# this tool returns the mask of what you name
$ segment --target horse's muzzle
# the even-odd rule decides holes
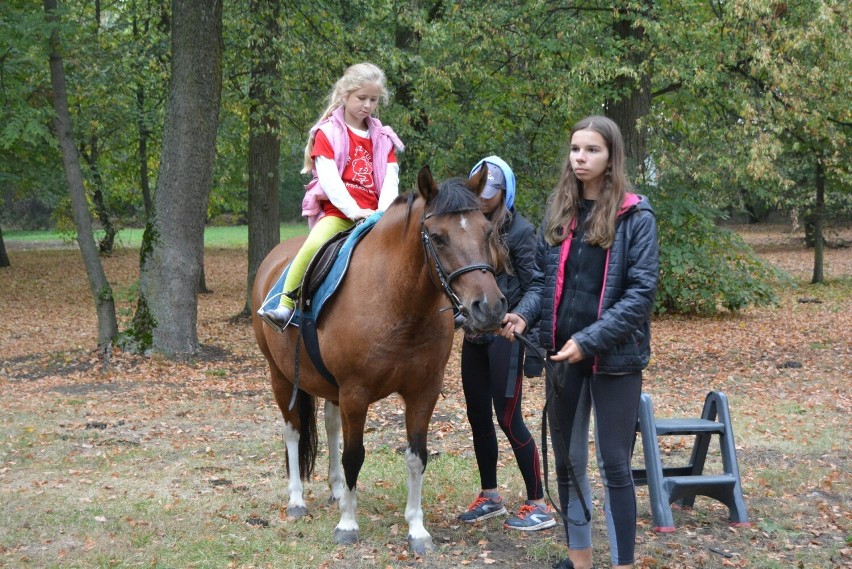
[[[467,310],[465,325],[473,331],[481,333],[498,331],[502,326],[502,321],[508,309],[508,303],[505,297],[501,294],[498,298],[490,301],[486,299],[476,300],[471,303]]]

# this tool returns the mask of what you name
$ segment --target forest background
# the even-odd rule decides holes
[[[465,174],[482,155],[499,154],[514,167],[519,181],[518,210],[537,223],[565,156],[568,129],[587,114],[607,114],[622,127],[635,186],[650,196],[658,214],[663,257],[658,312],[711,313],[774,301],[766,281],[775,277],[736,236],[719,229],[717,221],[734,215],[757,221],[777,210],[804,227],[814,251],[812,282],[823,282],[823,239],[852,212],[849,150],[851,53],[850,10],[840,1],[521,2],[298,2],[255,0],[244,2],[173,1],[45,1],[41,10],[28,1],[12,0],[0,7],[0,97],[3,101],[0,135],[0,229],[57,226],[79,241],[98,315],[100,347],[117,339],[125,348],[176,354],[197,352],[197,294],[204,289],[203,230],[209,223],[245,223],[249,226],[247,288],[261,259],[280,238],[279,221],[296,219],[306,178],[298,174],[306,134],[331,86],[351,62],[371,60],[386,70],[393,102],[379,114],[408,145],[401,158],[403,191],[412,186],[416,170],[428,163],[438,177]],[[118,331],[113,293],[98,256],[112,251],[118,228],[143,227],[137,307],[130,327]],[[0,231],[0,264],[7,259]]]
[[[495,525],[461,529],[453,520],[476,486],[454,355],[447,369],[446,388],[433,422],[426,502],[440,551],[428,560],[409,557],[400,534],[399,419],[394,399],[379,403],[371,413],[370,454],[363,477],[364,543],[348,550],[329,543],[335,508],[318,506],[314,520],[294,524],[286,519],[279,421],[247,320],[247,286],[260,260],[289,230],[305,230],[297,212],[306,178],[298,173],[305,138],[331,86],[349,64],[368,59],[385,69],[393,99],[379,116],[405,140],[401,189],[411,188],[416,170],[428,163],[439,178],[465,174],[479,158],[495,152],[513,165],[519,180],[518,210],[537,223],[566,154],[567,132],[577,119],[596,112],[614,118],[625,134],[633,182],[654,202],[660,229],[662,271],[647,386],[661,415],[694,415],[707,389],[722,389],[730,396],[752,528],[728,528],[724,507],[701,500],[694,511],[676,512],[676,535],[651,532],[646,493],[640,489],[639,567],[847,567],[852,559],[849,508],[850,213],[852,209],[849,142],[852,15],[843,1],[484,2],[88,1],[5,1],[0,4],[0,362],[2,429],[0,566],[424,566],[545,566],[565,554],[560,535],[506,536]],[[32,230],[57,229],[73,250],[21,251]],[[235,247],[205,247],[204,238],[217,225],[247,225],[247,239]],[[530,381],[525,416],[535,428],[542,384]],[[664,447],[667,458],[689,453],[688,442],[674,440]],[[323,481],[308,482],[318,505],[324,498]],[[595,544],[605,556],[604,527],[597,521]],[[140,240],[121,241],[129,229],[145,232]],[[520,484],[507,467],[506,492]]]

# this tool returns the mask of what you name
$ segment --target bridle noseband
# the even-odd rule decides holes
[[[479,270],[490,273],[496,276],[495,268],[488,264],[475,264],[463,267],[447,275],[446,271],[442,265],[438,254],[426,228],[425,221],[434,215],[432,213],[426,214],[425,211],[421,221],[421,238],[424,248],[426,254],[427,260],[431,257],[443,292],[448,296],[456,313],[468,314],[467,308],[462,305],[461,301],[451,287],[451,282],[457,277],[468,272]],[[430,271],[430,279],[432,275]]]

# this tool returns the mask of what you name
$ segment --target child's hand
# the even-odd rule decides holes
[[[376,212],[376,210],[369,209],[365,209],[361,208],[353,217],[353,221],[357,221],[362,219],[366,219]]]

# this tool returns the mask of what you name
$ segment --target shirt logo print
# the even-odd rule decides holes
[[[353,172],[353,182],[361,186],[366,189],[372,189],[374,185],[372,157],[370,155],[362,145],[355,148],[351,165]]]

